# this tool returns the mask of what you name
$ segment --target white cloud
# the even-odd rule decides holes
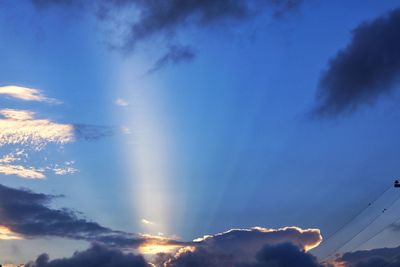
[[[3,109],[0,113],[4,118],[0,120],[0,147],[9,144],[29,145],[38,150],[42,149],[46,144],[50,143],[63,144],[71,142],[74,140],[74,127],[70,124],[61,124],[45,119],[35,119],[34,117],[35,113],[30,111],[21,110]]]
[[[48,119],[37,119],[35,112],[28,110],[6,109],[0,109],[0,146],[1,150],[0,159],[0,174],[7,175],[15,175],[23,178],[32,179],[42,179],[46,178],[46,172],[50,171],[57,175],[63,175],[75,173],[78,170],[73,167],[73,162],[67,162],[63,165],[55,164],[39,167],[27,166],[28,157],[28,153],[32,151],[37,156],[39,151],[50,143],[60,145],[75,141],[75,130],[73,124],[64,124],[55,122]],[[4,86],[0,88],[0,95],[11,97],[22,100],[55,103],[59,103],[57,100],[49,98],[36,89],[17,86]],[[7,154],[6,151],[13,151]]]
[[[32,179],[44,179],[45,177],[43,169],[36,168],[32,167],[28,167],[14,163],[22,160],[22,159],[28,157],[24,150],[18,150],[18,148],[15,152],[4,155],[0,160],[0,174],[9,175],[15,175],[23,178]]]
[[[73,167],[74,161],[67,161],[69,162],[65,162],[65,166],[59,166],[58,164],[52,168],[50,166],[49,169],[53,171],[55,175],[64,175],[73,174],[79,171],[77,169]]]
[[[50,143],[62,144],[74,141],[73,126],[68,124],[61,124],[53,122],[49,120],[34,118],[35,112],[25,110],[1,109],[0,116],[4,116],[2,120],[0,117],[0,147],[7,145],[13,147],[17,146],[12,153],[9,153],[0,158],[0,174],[9,175],[15,175],[23,178],[32,179],[43,179],[46,177],[44,172],[51,167],[39,168],[28,166],[24,166],[27,164],[20,162],[25,158],[25,162],[28,156],[26,151],[18,147],[26,147],[26,149],[33,149],[36,153]],[[73,173],[77,171],[71,164],[67,164],[63,168],[57,165],[50,169],[57,175],[63,175]]]
[[[129,104],[125,99],[121,98],[117,98],[114,102],[115,105],[123,107],[128,106]]]
[[[0,95],[4,95],[18,99],[26,101],[30,101],[45,102],[56,104],[60,103],[58,100],[46,97],[47,96],[43,95],[41,91],[37,89],[18,86],[12,85],[8,85],[10,86],[4,86],[0,87]]]
[[[15,165],[9,164],[1,165],[0,163],[0,173],[6,175],[16,175],[23,178],[34,179],[44,179],[45,175],[43,174],[43,170],[32,168],[34,167],[26,167],[22,165]]]
[[[318,246],[322,242],[322,237],[319,229],[302,229],[294,226],[292,227],[287,227],[276,229],[271,229],[260,227],[255,227],[248,229],[234,229],[221,233],[213,235],[208,235],[194,240],[194,243],[200,246],[204,246],[210,248],[214,251],[238,250],[242,253],[253,253],[259,250],[264,244],[277,244],[289,242],[297,246],[303,250],[307,251]]]
[[[141,221],[143,224],[150,225],[155,225],[155,223],[146,219],[142,218],[144,219],[141,219]]]
[[[0,114],[4,117],[8,119],[17,120],[28,120],[33,119],[34,113],[34,112],[23,110],[5,109],[1,109],[0,112]]]

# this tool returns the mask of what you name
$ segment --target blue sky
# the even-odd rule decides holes
[[[353,1],[343,2],[304,1],[297,9],[286,11],[282,17],[273,16],[273,9],[261,12],[250,19],[206,25],[188,23],[169,34],[161,33],[136,41],[133,49],[123,51],[113,45],[121,43],[126,29],[119,25],[126,20],[138,18],[134,7],[125,8],[117,19],[99,20],[89,8],[64,5],[41,6],[29,1],[3,1],[0,11],[0,50],[2,61],[0,68],[0,86],[12,85],[39,90],[42,94],[60,102],[28,101],[0,95],[1,109],[29,110],[36,112],[36,117],[75,127],[91,127],[101,135],[93,141],[83,137],[66,144],[50,144],[40,151],[30,150],[24,164],[31,166],[47,166],[72,162],[74,171],[66,175],[47,173],[45,179],[26,179],[17,175],[0,174],[1,184],[14,188],[22,187],[36,192],[66,196],[55,200],[51,207],[65,207],[82,213],[84,217],[112,229],[135,233],[166,236],[181,240],[189,240],[235,228],[263,227],[276,229],[287,226],[321,229],[322,237],[333,232],[390,185],[398,175],[399,94],[395,90],[359,107],[354,111],[332,117],[313,118],[310,114],[318,101],[316,97],[319,81],[338,51],[350,43],[353,29],[397,7],[397,1]],[[0,246],[7,255],[0,255],[10,262],[18,263],[27,262],[46,250],[53,258],[71,255],[74,250],[87,248],[88,242],[54,238],[35,238],[29,240],[1,241]],[[147,73],[172,45],[184,45],[193,50],[193,57],[181,62],[169,62],[153,73]],[[365,248],[395,246],[398,233],[371,240]],[[395,213],[388,213],[376,229],[395,219]],[[384,208],[397,194],[391,190],[381,203]],[[314,254],[318,256],[326,254],[322,244]],[[1,147],[3,156],[15,147]],[[377,210],[366,211],[365,220]]]

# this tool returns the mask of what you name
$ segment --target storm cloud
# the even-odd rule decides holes
[[[400,266],[400,246],[395,248],[381,248],[369,250],[350,252],[343,254],[339,259],[338,257],[337,262],[347,267],[374,267],[379,266],[392,267],[396,267]]]
[[[311,267],[320,267],[324,266],[320,264],[314,256],[310,254],[303,251],[296,246],[290,243],[282,243],[284,244],[272,245],[267,245],[262,248],[257,254],[255,263],[247,264],[240,265],[240,267],[265,267],[282,266]]]
[[[28,263],[24,266],[29,267],[90,267],[94,266],[99,267],[149,267],[150,265],[146,263],[143,257],[139,255],[135,255],[131,253],[127,254],[122,253],[120,250],[109,248],[103,245],[99,244],[93,244],[90,248],[84,251],[80,252],[75,252],[72,257],[68,258],[49,260],[49,256],[46,254],[41,255],[33,262]]]
[[[179,267],[198,266],[217,267],[221,266],[252,267],[290,267],[294,266],[299,267],[322,267],[314,256],[302,250],[297,246],[291,243],[280,243],[282,244],[270,245],[268,244],[261,248],[256,254],[255,258],[249,259],[243,259],[234,254],[227,251],[224,253],[211,251],[201,248],[194,250],[187,250],[179,253],[179,255],[165,262],[163,266],[168,267]]]
[[[209,235],[198,239],[177,251],[176,255],[164,255],[160,254],[155,264],[158,266],[173,267],[190,266],[206,266],[210,267],[225,266],[293,266],[285,264],[290,261],[297,262],[311,263],[298,266],[311,267],[318,266],[314,257],[307,253],[308,250],[318,246],[322,239],[318,229],[302,229],[295,227],[288,227],[277,229],[270,229],[258,227],[247,229],[234,229],[221,233],[213,235]],[[292,258],[279,258],[286,253]],[[277,253],[278,250],[281,254]],[[265,265],[266,263],[271,265]]]
[[[395,9],[371,21],[364,22],[352,31],[352,38],[349,44],[345,48],[341,50],[331,59],[327,69],[322,75],[319,82],[319,88],[317,94],[317,98],[318,104],[314,111],[315,115],[320,116],[329,117],[344,114],[349,114],[366,105],[374,105],[380,97],[391,94],[398,86],[400,71],[400,9]]]

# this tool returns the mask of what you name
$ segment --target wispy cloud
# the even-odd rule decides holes
[[[0,147],[2,150],[0,153],[0,174],[9,175],[15,175],[23,178],[34,179],[42,179],[46,178],[48,172],[58,175],[64,175],[76,173],[78,170],[73,167],[73,160],[64,164],[53,163],[38,167],[31,166],[27,166],[28,155],[33,153],[38,156],[38,152],[44,149],[50,144],[60,146],[79,140],[95,140],[113,135],[115,131],[114,127],[81,124],[61,123],[45,118],[39,118],[36,112],[29,110],[4,108],[0,110]],[[0,95],[12,97],[21,100],[30,101],[49,102],[54,103],[57,101],[49,98],[40,91],[35,89],[17,86],[4,86],[0,88]],[[23,150],[24,154],[18,154]],[[122,102],[119,104],[126,104]]]
[[[123,107],[128,106],[129,104],[125,99],[121,98],[117,98],[114,102],[115,105]]]
[[[0,174],[7,175],[14,175],[22,178],[33,179],[42,179],[46,178],[46,172],[51,171],[56,175],[64,175],[77,171],[70,165],[63,166],[58,164],[51,166],[34,167],[27,164],[29,154],[33,153],[37,156],[39,151],[43,150],[48,144],[63,145],[75,141],[74,130],[73,124],[64,124],[55,122],[49,119],[36,118],[37,114],[31,110],[13,109],[4,108],[0,110],[0,148],[2,148],[0,155]],[[0,87],[0,95],[6,96],[25,101],[32,101],[52,103],[59,103],[54,99],[47,98],[40,90],[12,85]]]
[[[38,150],[42,149],[46,144],[50,143],[63,144],[71,142],[74,140],[74,130],[73,125],[57,123],[47,119],[34,119],[35,113],[31,111],[7,109],[2,109],[0,113],[3,117],[0,121],[0,147],[9,144],[29,145],[34,147]]]
[[[45,177],[43,170],[40,169],[36,169],[32,167],[27,167],[22,165],[4,164],[0,164],[0,174],[9,175],[15,175],[23,178],[34,179],[44,179]]]
[[[74,161],[68,161],[67,163],[66,161],[64,166],[59,166],[61,165],[57,164],[53,167],[49,168],[54,172],[55,175],[62,175],[73,174],[79,171],[77,169],[73,167]]]
[[[108,27],[110,23],[114,26],[109,32],[116,34],[106,40],[114,40],[109,45],[114,49],[121,50],[124,54],[134,51],[138,45],[160,40],[180,49],[170,49],[163,55],[159,59],[149,72],[150,73],[172,64],[178,64],[192,61],[195,57],[195,53],[191,46],[178,47],[178,34],[188,28],[193,28],[197,30],[220,30],[220,34],[225,34],[228,28],[235,28],[254,19],[261,14],[268,13],[274,18],[281,19],[299,8],[305,0],[270,0],[254,1],[232,0],[227,1],[205,0],[200,1],[164,0],[140,1],[118,0],[101,0],[97,1],[67,0],[54,1],[50,0],[31,0],[36,7],[41,10],[58,6],[59,8],[73,12],[94,13],[99,21],[103,21]]]
[[[114,127],[97,125],[83,124],[73,124],[73,133],[76,138],[80,140],[92,141],[100,139],[111,136],[115,134],[116,130]]]
[[[9,85],[7,86],[1,86],[0,89],[0,95],[4,95],[10,97],[26,101],[49,102],[47,103],[57,104],[61,102],[55,99],[46,97],[41,91],[37,89],[24,87],[13,85]]]
[[[156,61],[152,68],[147,71],[148,74],[151,74],[171,64],[175,65],[181,63],[190,62],[194,60],[195,56],[195,54],[192,48],[188,46],[174,45],[170,46],[166,54],[164,55]]]
[[[155,225],[155,223],[146,219],[142,218],[144,219],[141,219],[141,221],[143,224],[150,225]]]

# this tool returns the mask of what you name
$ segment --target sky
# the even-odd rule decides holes
[[[92,0],[2,0],[0,5],[0,126],[0,263],[4,266],[50,267],[87,266],[159,266],[168,267],[191,266],[279,267],[400,266],[400,216],[400,193],[392,184],[399,176],[399,133],[400,21],[399,1],[375,1],[265,0],[255,1],[233,0],[222,1],[204,0]]]

